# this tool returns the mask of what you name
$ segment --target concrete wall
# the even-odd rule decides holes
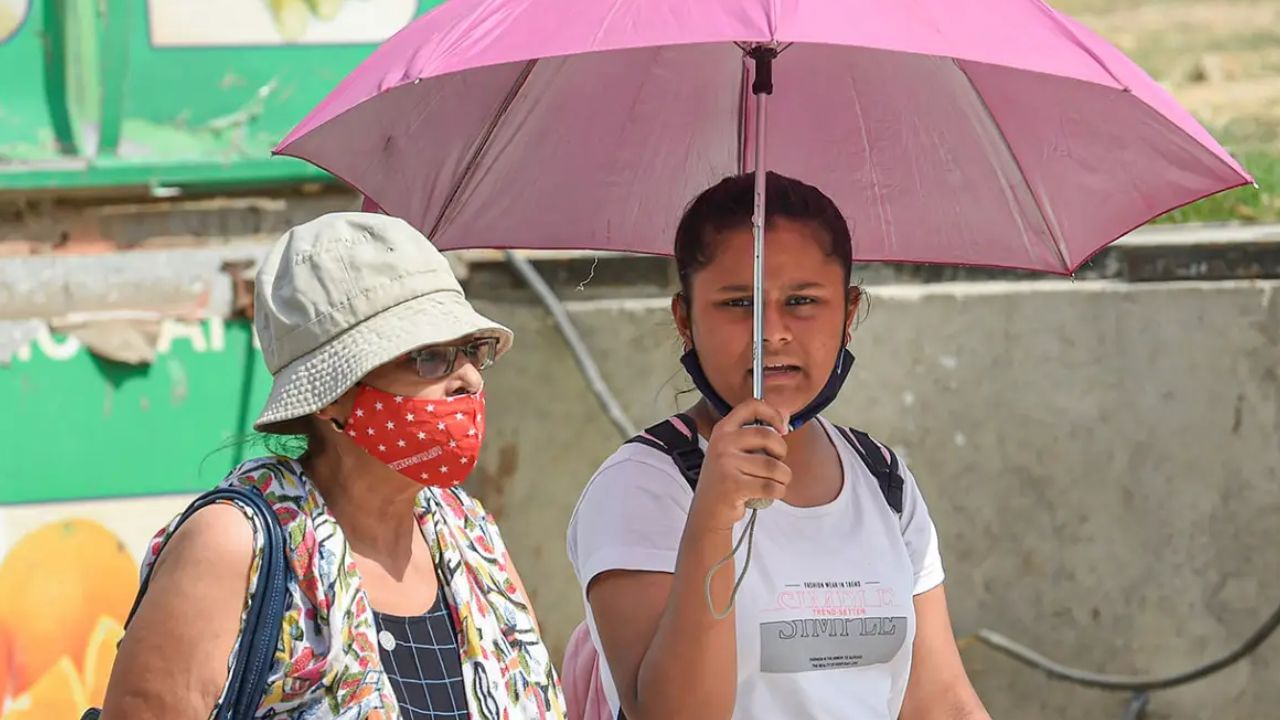
[[[1071,665],[1104,672],[1144,674],[1183,670],[1235,646],[1280,600],[1280,282],[1150,284],[1039,282],[872,287],[872,310],[854,337],[858,365],[831,417],[863,428],[899,449],[919,478],[942,538],[953,619],[959,637],[988,626]],[[490,375],[491,436],[473,488],[498,515],[556,654],[583,613],[579,591],[564,554],[564,529],[582,485],[620,440],[587,388],[547,314],[531,300],[480,303],[517,331],[516,349]],[[673,392],[686,386],[664,300],[602,300],[570,304],[575,318],[615,391],[638,424],[677,409]],[[1000,718],[1120,718],[1128,698],[1051,681],[979,645],[963,642],[964,659],[993,716]],[[1280,703],[1280,638],[1274,638],[1246,661],[1193,686],[1155,695],[1151,718],[1274,718]]]

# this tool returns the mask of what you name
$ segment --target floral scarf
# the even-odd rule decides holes
[[[257,488],[274,508],[286,537],[292,570],[282,632],[264,697],[255,718],[293,717],[314,720],[361,718],[400,720],[399,708],[376,647],[373,615],[344,533],[297,462],[281,456],[251,460],[234,469],[222,485]],[[553,664],[537,630],[529,603],[512,580],[507,552],[496,525],[480,504],[460,489],[425,488],[418,496],[416,513],[454,617],[472,720],[516,720],[566,717],[565,704]],[[176,518],[153,541],[141,568],[145,579],[176,524]],[[262,532],[248,508],[241,508],[253,523],[259,557],[262,549]],[[256,578],[260,563],[256,556],[249,573]]]

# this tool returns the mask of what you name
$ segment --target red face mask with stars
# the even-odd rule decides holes
[[[482,393],[431,400],[397,395],[363,384],[357,390],[350,417],[342,429],[366,452],[406,477],[425,486],[449,488],[462,484],[478,460],[484,433],[484,398]]]

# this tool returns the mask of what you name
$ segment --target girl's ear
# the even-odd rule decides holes
[[[857,317],[858,311],[863,299],[863,290],[858,286],[854,285],[849,288],[847,294],[846,323],[845,322],[844,344],[847,346],[851,341],[852,327]]]
[[[682,290],[673,295],[671,303],[671,311],[676,328],[683,342],[685,351],[692,349],[693,343],[688,299]]]

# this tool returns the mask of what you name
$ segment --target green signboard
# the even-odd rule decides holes
[[[0,369],[0,435],[5,438],[0,460],[0,505],[193,492],[213,486],[236,462],[264,450],[243,441],[269,390],[270,380],[247,322],[212,319],[197,322],[165,321],[155,361],[145,366],[124,365],[94,357],[73,338],[43,331]]]
[[[271,383],[248,322],[213,318],[196,321],[167,320],[161,325],[155,360],[146,366],[125,365],[99,359],[72,337],[42,329],[0,367],[0,595],[0,720],[75,719],[90,705],[101,706],[123,624],[138,586],[138,568],[152,537],[198,493],[213,486],[239,461],[266,452],[253,443],[242,443]]]
[[[136,188],[163,195],[193,190],[235,188],[331,180],[327,174],[297,160],[268,156],[273,145],[378,44],[441,0],[135,0],[109,3],[96,0],[0,0],[0,67],[6,71],[0,101],[0,192]]]

